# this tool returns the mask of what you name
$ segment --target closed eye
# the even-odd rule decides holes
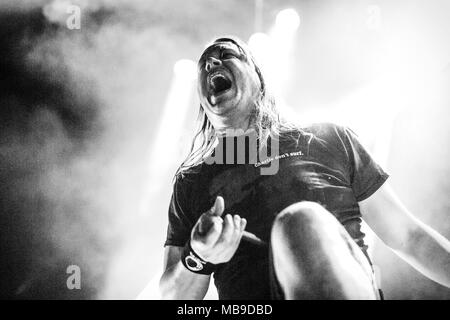
[[[237,54],[235,52],[227,51],[223,51],[221,54],[221,59],[228,59],[237,58]]]

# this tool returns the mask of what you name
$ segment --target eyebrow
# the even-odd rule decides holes
[[[223,51],[228,50],[232,50],[239,53],[239,54],[243,54],[242,49],[233,43],[215,43],[217,44],[212,44],[212,45],[205,49],[201,56],[200,55],[199,63],[204,61],[205,60],[207,55],[210,54],[216,50]]]

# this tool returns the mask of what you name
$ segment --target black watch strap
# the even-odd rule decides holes
[[[216,265],[205,261],[195,253],[195,251],[191,248],[190,244],[190,240],[188,240],[184,248],[183,253],[181,259],[182,264],[190,271],[199,274],[203,274],[207,275],[212,274],[215,270]]]

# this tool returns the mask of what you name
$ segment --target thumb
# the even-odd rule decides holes
[[[217,196],[214,204],[208,212],[209,214],[217,216],[221,216],[223,213],[225,208],[224,201],[223,197],[219,196]]]
[[[211,218],[215,216],[219,217],[223,214],[224,210],[224,199],[220,196],[219,195],[216,199],[214,204],[209,210],[202,214],[200,218],[197,223],[197,229],[200,235],[203,235],[209,231],[212,226],[213,222]]]

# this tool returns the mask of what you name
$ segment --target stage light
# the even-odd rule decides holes
[[[248,39],[248,44],[257,62],[261,64],[263,72],[268,72],[273,62],[272,56],[271,43],[271,39],[267,34],[263,33],[255,33]]]
[[[288,32],[292,32],[296,30],[297,30],[300,25],[300,18],[297,12],[293,9],[284,9],[277,14],[276,19],[276,27],[284,31]]]
[[[255,33],[250,36],[250,37],[248,41],[248,44],[254,53],[256,52],[260,52],[265,50],[267,46],[270,41],[270,39],[268,35],[264,33]]]
[[[284,105],[286,112],[291,113],[287,104],[284,99],[285,91],[288,86],[287,84],[292,68],[292,50],[294,46],[296,32],[300,25],[300,18],[297,12],[293,9],[284,9],[277,14],[275,23],[269,32],[270,44],[269,42],[267,53],[270,56],[265,64],[268,66],[268,83],[271,87],[271,91],[275,96],[278,105]],[[256,40],[261,41],[262,37],[260,36],[255,36]]]
[[[181,59],[174,64],[173,70],[174,76],[168,92],[165,105],[160,111],[161,114],[158,127],[153,138],[154,143],[149,153],[148,185],[145,189],[146,194],[142,198],[142,202],[140,206],[140,212],[143,217],[151,212],[149,200],[153,194],[159,190],[158,183],[151,183],[151,181],[170,181],[172,175],[176,168],[174,166],[181,161],[180,148],[176,147],[183,133],[184,123],[191,101],[192,96],[195,91],[195,80],[197,77],[196,64],[193,60]],[[165,153],[161,156],[161,150]],[[169,148],[166,146],[175,146]],[[173,159],[168,162],[167,159]]]
[[[197,74],[196,71],[196,64],[194,61],[187,59],[180,59],[174,64],[174,68],[173,68],[175,76],[188,80],[192,80],[196,79]]]

